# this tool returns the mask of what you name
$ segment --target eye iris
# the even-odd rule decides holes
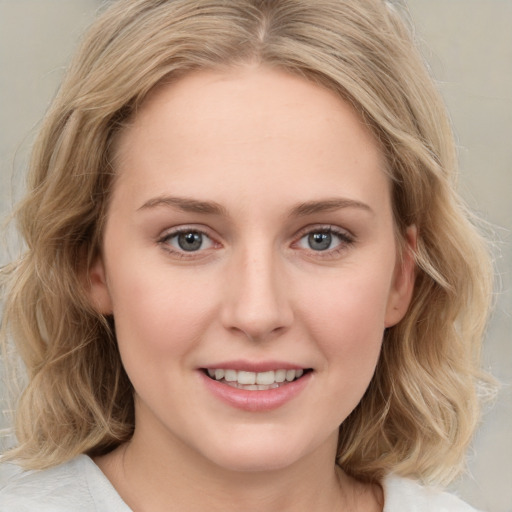
[[[332,235],[329,233],[322,233],[316,232],[318,233],[311,233],[308,237],[308,242],[310,246],[313,250],[322,251],[327,249],[330,247],[332,240]]]
[[[181,249],[185,251],[195,251],[201,248],[202,242],[202,234],[195,232],[188,232],[186,233],[182,233],[178,235],[178,244]]]

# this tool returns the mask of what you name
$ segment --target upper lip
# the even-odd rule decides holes
[[[281,369],[290,370],[297,370],[301,369],[304,370],[309,367],[294,363],[274,360],[260,361],[236,360],[232,360],[230,361],[224,361],[212,363],[202,367],[204,369],[230,369],[240,371],[256,372],[255,373]]]

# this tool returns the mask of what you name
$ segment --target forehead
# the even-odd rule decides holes
[[[162,84],[150,94],[128,127],[121,133],[117,146],[117,170],[120,182],[131,180],[139,192],[145,189],[153,192],[160,186],[176,189],[194,186],[195,192],[206,196],[219,195],[219,199],[231,190],[241,194],[259,189],[262,194],[269,194],[269,187],[279,187],[282,197],[305,194],[304,186],[311,194],[325,195],[331,189],[331,195],[343,192],[361,196],[389,194],[383,155],[373,135],[352,107],[332,91],[283,71],[257,67],[247,67],[220,71],[196,71],[173,83]]]

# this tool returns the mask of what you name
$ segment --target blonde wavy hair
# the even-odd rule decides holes
[[[430,481],[447,481],[457,473],[479,417],[478,386],[486,379],[479,371],[479,351],[491,295],[491,268],[486,246],[455,191],[456,159],[454,140],[444,105],[415,46],[402,6],[381,0],[121,0],[108,6],[89,30],[44,121],[31,159],[28,192],[15,214],[27,247],[22,257],[2,270],[5,301],[3,324],[4,345],[11,339],[26,365],[29,380],[17,404],[15,433],[19,444],[6,455],[31,469],[53,466],[81,453],[102,454],[130,439],[134,428],[133,390],[120,361],[112,319],[102,317],[91,306],[88,296],[87,271],[101,249],[104,220],[115,174],[110,150],[117,134],[156,85],[198,69],[231,66],[250,61],[285,70],[337,92],[342,99],[350,102],[370,127],[387,156],[397,234],[402,241],[407,226],[416,225],[419,233],[416,253],[417,275],[412,303],[403,321],[385,332],[381,356],[373,379],[361,402],[340,427],[338,463],[348,473],[362,480],[376,481],[389,471]]]

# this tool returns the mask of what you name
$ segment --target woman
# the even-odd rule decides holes
[[[455,498],[426,489],[405,477],[431,482],[448,481],[458,470],[478,417],[478,350],[488,308],[490,272],[487,252],[453,190],[454,144],[444,108],[393,3],[377,1],[186,1],[126,0],[113,4],[92,27],[48,115],[33,155],[29,193],[17,215],[28,249],[7,275],[4,322],[27,366],[30,380],[19,404],[16,430],[19,446],[6,456],[33,472],[13,474],[0,492],[4,509],[91,510],[289,510],[472,510]]]

